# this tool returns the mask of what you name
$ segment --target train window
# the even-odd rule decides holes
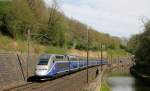
[[[37,64],[40,65],[47,65],[48,63],[48,59],[40,59],[39,63]]]
[[[56,61],[64,61],[64,56],[56,56],[55,62]]]

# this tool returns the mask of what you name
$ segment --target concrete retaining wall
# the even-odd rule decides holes
[[[25,82],[23,78],[23,77],[19,63],[19,59],[22,65],[23,71],[24,76],[26,77],[27,68],[26,63],[27,63],[26,58],[27,60],[27,55],[25,54],[18,54],[18,57],[17,54],[11,53],[3,53],[5,54],[0,54],[0,88],[6,88],[11,86],[18,85],[18,83],[23,83]],[[34,55],[32,54],[30,58],[29,65],[29,74],[28,72],[29,76],[30,76],[34,74],[34,71],[36,63],[38,56],[39,55]]]

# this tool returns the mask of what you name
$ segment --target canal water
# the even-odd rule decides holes
[[[150,85],[147,84],[143,82],[138,80],[133,77],[128,73],[128,75],[126,74],[123,75],[121,72],[120,76],[117,72],[117,75],[110,75],[107,80],[108,84],[111,88],[111,91],[150,91]]]

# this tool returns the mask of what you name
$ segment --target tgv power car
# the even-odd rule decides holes
[[[79,70],[80,69],[86,68],[87,67],[87,63],[86,59],[81,58],[78,56],[70,55],[66,55],[50,54],[43,54],[45,55],[41,55],[39,58],[39,61],[37,65],[36,64],[35,76],[38,77],[43,77],[41,78],[46,77],[46,78],[49,77],[53,77],[57,76],[57,75],[62,73],[66,73]],[[99,65],[103,65],[108,63],[105,61],[96,60],[92,59],[89,59],[88,66],[89,67]]]

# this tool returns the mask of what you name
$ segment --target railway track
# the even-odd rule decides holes
[[[6,89],[2,90],[5,91],[20,91],[24,89],[29,88],[34,85],[38,83],[27,83],[25,84],[13,87]]]
[[[2,90],[5,91],[44,91],[41,89],[45,89],[50,88],[48,89],[52,88],[56,88],[64,82],[67,81],[67,83],[71,83],[72,81],[70,80],[74,80],[75,81],[77,79],[82,79],[82,78],[84,75],[80,73],[84,72],[85,74],[86,70],[81,70],[81,71],[73,73],[74,74],[70,74],[65,76],[58,77],[57,79],[51,79],[47,81],[35,82],[37,83],[33,82],[30,82],[23,85],[18,86],[6,89]],[[94,69],[95,67],[91,68],[88,69]],[[50,91],[48,90],[47,90],[45,91]],[[60,89],[59,91],[61,91]]]

